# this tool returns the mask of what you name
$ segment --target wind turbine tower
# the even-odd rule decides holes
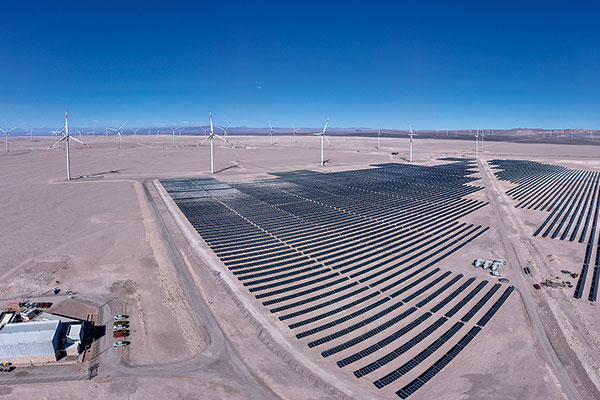
[[[52,149],[56,144],[64,142],[66,146],[66,164],[67,180],[71,180],[70,165],[70,147],[69,149],[70,138],[80,143],[84,146],[90,147],[87,144],[76,138],[69,135],[68,122],[67,110],[65,108],[65,125],[64,130],[65,134],[56,142],[47,148],[45,151]]]
[[[118,136],[118,147],[120,150],[121,144],[121,131],[123,127],[127,122],[126,120],[120,127],[116,129],[112,128],[108,128],[111,130],[117,132]]]
[[[412,129],[410,122],[408,122],[409,130],[409,162],[413,162],[413,138],[415,135]]]
[[[294,143],[297,143],[296,136],[296,129],[294,125],[292,125],[294,124],[290,122],[291,125],[293,130],[293,135]]]
[[[273,132],[278,132],[278,131],[273,129],[271,123],[269,119],[269,128],[270,126],[269,132],[270,140],[270,144],[273,145]]]
[[[214,174],[214,152],[213,141],[214,137],[221,139],[225,142],[229,143],[228,140],[214,133],[213,127],[212,114],[210,110],[209,109],[210,129],[210,135],[208,136],[204,139],[197,145],[195,146],[197,147],[204,143],[205,141],[210,140],[210,150],[211,170],[211,174]]]
[[[8,138],[11,132],[16,129],[16,127],[12,127],[14,128],[6,130],[0,128],[0,130],[4,133],[5,139],[5,151],[8,152]]]
[[[329,140],[326,135],[326,130],[328,126],[329,120],[330,118],[328,117],[325,125],[322,131],[323,132],[316,133],[313,135],[317,136],[321,136],[321,166],[324,166],[324,140],[326,140],[327,141],[329,146],[331,147],[331,144]]]
[[[475,151],[476,159],[478,159],[478,142],[479,134],[479,130],[477,130],[477,133],[475,135]]]

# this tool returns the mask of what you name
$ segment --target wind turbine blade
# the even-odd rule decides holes
[[[126,121],[117,129],[120,130],[121,130],[126,123],[127,125],[127,121]]]
[[[331,147],[332,147],[331,143],[327,137],[327,136],[323,134],[323,136],[329,145]]]
[[[57,141],[53,144],[44,150],[45,151],[47,151],[51,149],[58,144],[67,139],[65,138],[67,137],[63,137]]]
[[[411,136],[413,133],[412,128],[410,122],[408,122],[408,126],[410,131]]]
[[[108,130],[116,132],[118,131],[118,129],[112,128],[108,128]]]
[[[8,130],[7,134],[8,133],[9,133],[18,128],[16,127],[11,128],[13,129]]]
[[[271,131],[272,131],[272,126],[270,120],[267,122],[269,122],[269,126]]]
[[[224,141],[225,142],[229,143],[229,141],[223,137],[219,136],[221,135],[214,134],[213,136],[218,138]]]
[[[328,126],[328,124],[330,119],[328,116],[326,123],[322,132],[323,134],[324,135]]]
[[[92,147],[82,141],[78,139],[75,137],[70,137],[70,139],[71,139],[82,144],[84,146],[86,146],[90,148]]]

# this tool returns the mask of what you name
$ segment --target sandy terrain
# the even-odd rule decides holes
[[[64,153],[59,147],[43,153],[53,139],[11,139],[11,152],[0,152],[0,189],[2,203],[0,261],[0,297],[6,301],[40,295],[55,287],[74,290],[78,297],[100,306],[101,322],[110,321],[112,313],[129,313],[132,318],[132,346],[114,350],[106,336],[98,344],[99,375],[90,381],[0,385],[0,395],[6,398],[31,398],[42,395],[47,398],[253,398],[341,398],[344,393],[356,398],[372,389],[344,377],[337,381],[335,368],[330,371],[333,378],[316,383],[306,366],[320,361],[288,337],[290,332],[271,332],[273,337],[262,337],[259,319],[247,314],[244,303],[250,296],[231,294],[225,283],[208,265],[219,260],[205,258],[188,241],[151,182],[157,178],[209,175],[208,147],[195,148],[197,137],[176,137],[176,148],[171,148],[171,137],[125,137],[119,151],[115,137],[84,137],[93,149],[72,145],[72,176],[87,176],[68,183],[64,182]],[[465,222],[481,224],[493,228],[476,242],[440,263],[441,268],[489,279],[469,264],[476,258],[509,258],[503,237],[530,249],[518,263],[535,260],[534,278],[523,278],[520,265],[509,266],[505,275],[519,289],[463,354],[411,398],[422,399],[437,397],[477,399],[593,398],[598,392],[600,360],[598,330],[600,319],[590,303],[573,299],[571,292],[556,290],[536,293],[530,284],[568,265],[580,266],[583,245],[531,238],[531,231],[544,219],[546,213],[517,210],[509,203],[501,212],[511,212],[516,224],[502,217],[511,232],[501,233],[494,209],[489,205],[464,218]],[[375,149],[376,138],[332,138],[333,149],[325,149],[325,158],[331,160],[322,169],[319,165],[319,138],[300,136],[295,144],[290,137],[276,137],[272,147],[266,137],[230,137],[235,146],[216,146],[216,179],[233,182],[269,177],[268,172],[304,169],[339,170],[364,168],[376,163],[405,162],[408,139],[382,139],[382,150]],[[598,147],[487,142],[481,159],[509,158],[538,160],[575,168],[599,171]],[[430,165],[440,163],[437,158],[449,156],[473,156],[474,143],[463,141],[415,140],[415,162]],[[524,297],[538,310],[544,326],[532,324]],[[556,353],[549,356],[540,342],[542,330]],[[483,200],[493,192],[487,188],[471,197]],[[577,395],[567,389],[568,383],[577,388]],[[511,186],[502,181],[499,187],[506,191]],[[557,368],[556,360],[569,368]]]

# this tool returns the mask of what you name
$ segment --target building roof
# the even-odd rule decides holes
[[[74,341],[81,341],[81,335],[82,323],[77,323],[79,324],[75,324],[69,325],[69,329],[67,335],[68,338]]]
[[[0,359],[5,359],[17,357],[35,356],[42,355],[52,355],[56,353],[57,340],[56,340],[60,325],[60,321],[35,321],[33,322],[28,322],[9,324],[0,329]]]

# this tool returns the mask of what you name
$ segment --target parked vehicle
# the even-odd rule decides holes
[[[509,279],[505,278],[501,278],[500,277],[499,282],[504,283],[508,283],[510,282]]]
[[[536,290],[540,290],[541,288],[541,286],[540,285],[536,283],[536,284],[533,285]]]
[[[118,314],[119,315],[115,315],[114,318],[116,320],[124,320],[128,318],[129,317],[128,315]]]
[[[491,274],[492,275],[497,277],[503,275],[498,271],[492,271]]]
[[[113,344],[114,347],[120,347],[127,346],[131,343],[128,341],[118,341],[114,343]]]
[[[113,331],[118,331],[125,330],[130,326],[126,325],[116,325],[113,327]]]
[[[10,362],[1,362],[0,365],[0,372],[8,372],[12,370],[12,366]]]
[[[115,338],[124,337],[128,337],[129,335],[129,331],[117,331],[113,333],[113,337]]]

